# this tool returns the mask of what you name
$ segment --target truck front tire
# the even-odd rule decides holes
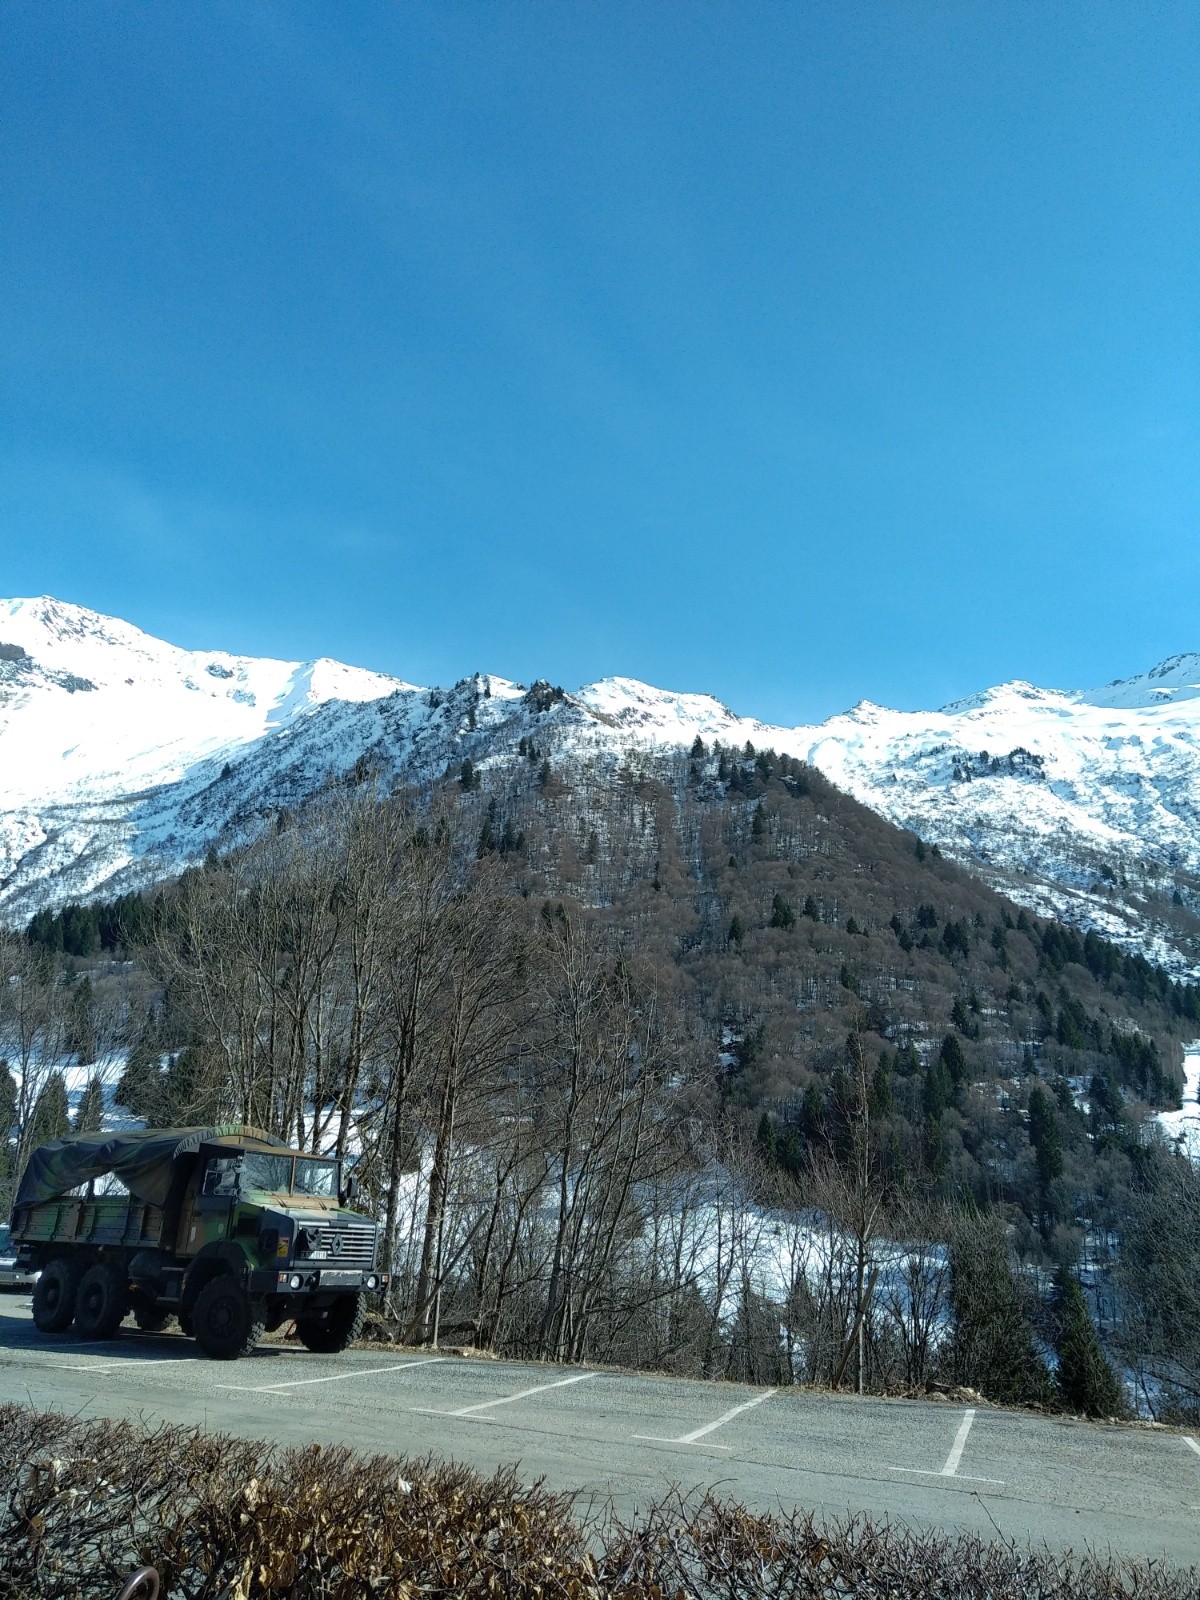
[[[307,1349],[316,1353],[340,1353],[362,1334],[366,1313],[366,1300],[364,1294],[356,1292],[339,1297],[323,1316],[297,1317],[296,1328],[297,1336]]]
[[[195,1339],[203,1353],[212,1359],[229,1360],[251,1353],[264,1333],[265,1309],[261,1302],[253,1300],[231,1275],[223,1274],[209,1280],[198,1292],[190,1318]]]
[[[57,1333],[67,1331],[75,1317],[79,1282],[81,1274],[80,1263],[60,1257],[49,1262],[41,1272],[34,1289],[32,1301],[33,1320],[39,1331],[45,1333]]]
[[[114,1263],[106,1261],[97,1261],[87,1268],[79,1282],[75,1311],[76,1330],[85,1338],[103,1340],[114,1336],[128,1308],[128,1294],[124,1275]]]

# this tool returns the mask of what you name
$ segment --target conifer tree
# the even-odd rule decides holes
[[[1080,1284],[1074,1276],[1060,1271],[1055,1294],[1055,1348],[1057,1359],[1056,1384],[1062,1404],[1075,1413],[1095,1417],[1120,1417],[1126,1409],[1120,1383],[1106,1356],[1088,1311]]]
[[[953,1089],[957,1091],[964,1087],[969,1078],[969,1070],[965,1054],[958,1038],[952,1034],[947,1034],[943,1040],[940,1052],[940,1059],[947,1072]]]
[[[0,1215],[7,1215],[10,1208],[17,1175],[13,1170],[17,1116],[17,1090],[16,1083],[6,1061],[0,1059]]]
[[[98,1131],[102,1128],[104,1108],[104,1096],[102,1083],[98,1076],[92,1076],[83,1094],[75,1117],[73,1131],[77,1133],[89,1133]]]
[[[1039,1207],[1043,1236],[1047,1238],[1056,1218],[1052,1195],[1052,1185],[1063,1173],[1064,1161],[1058,1123],[1050,1098],[1038,1084],[1030,1092],[1028,1109],[1030,1142],[1034,1151],[1039,1195]]]
[[[773,905],[770,927],[788,930],[794,926],[796,918],[790,904],[782,894],[775,892],[773,899]]]
[[[70,1132],[69,1106],[64,1077],[61,1072],[54,1072],[49,1076],[39,1092],[35,1102],[31,1118],[31,1148],[62,1136]]]
[[[949,1256],[951,1285],[950,1298],[954,1321],[951,1345],[951,1362],[958,1382],[977,1388],[994,1401],[1013,1403],[1044,1401],[1051,1392],[1050,1375],[1034,1344],[1033,1329],[1024,1308],[1013,1269],[1006,1232],[1000,1216],[962,1216],[952,1232]]]
[[[756,1141],[759,1150],[766,1160],[773,1165],[777,1159],[777,1142],[774,1128],[769,1112],[763,1111],[757,1128]]]

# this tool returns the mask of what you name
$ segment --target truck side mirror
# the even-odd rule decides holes
[[[355,1174],[351,1173],[344,1177],[339,1198],[342,1204],[349,1206],[353,1204],[359,1192],[359,1182]]]

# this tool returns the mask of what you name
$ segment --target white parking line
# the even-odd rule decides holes
[[[1189,1446],[1193,1452],[1200,1456],[1200,1443],[1195,1439],[1190,1436],[1184,1436],[1184,1443]]]
[[[166,1355],[152,1358],[119,1359],[105,1362],[97,1361],[84,1364],[60,1363],[53,1364],[57,1370],[70,1370],[82,1372],[107,1372],[123,1370],[128,1367],[144,1365],[169,1366],[197,1361],[201,1358],[191,1356],[177,1357]]]
[[[976,1414],[975,1409],[967,1409],[965,1413],[952,1445],[946,1462],[941,1472],[941,1476],[955,1476]]]
[[[967,1409],[957,1431],[944,1467],[939,1470],[889,1466],[889,1471],[960,1479],[966,1481],[1003,1486],[1004,1481],[967,1474],[959,1474],[958,1469],[976,1414],[975,1409]]]
[[[774,1387],[757,1396],[730,1409],[714,1421],[694,1430],[690,1433],[676,1438],[635,1434],[632,1438],[653,1442],[660,1442],[678,1445],[690,1445],[723,1426],[740,1414],[761,1404],[779,1391]],[[717,1445],[709,1448],[727,1449],[732,1447]]]
[[[519,1392],[513,1395],[448,1411],[429,1408],[413,1407],[413,1411],[425,1414],[458,1417],[467,1417],[559,1388],[579,1383],[600,1375],[594,1372],[584,1372],[549,1384],[533,1387]]]
[[[369,1369],[357,1369],[330,1375],[257,1386],[244,1386],[219,1384],[214,1387],[224,1390],[258,1393],[275,1392],[305,1386],[342,1381],[369,1375],[410,1370],[414,1368],[432,1364],[439,1364],[449,1358],[438,1357]]]

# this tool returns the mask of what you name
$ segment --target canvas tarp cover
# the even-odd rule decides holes
[[[285,1148],[277,1138],[258,1129],[237,1124],[165,1130],[138,1130],[63,1137],[38,1147],[29,1159],[17,1193],[14,1205],[35,1204],[55,1198],[92,1179],[113,1173],[137,1199],[151,1205],[165,1205],[170,1188],[174,1158],[197,1150],[201,1144],[231,1138],[245,1139],[274,1148]]]

